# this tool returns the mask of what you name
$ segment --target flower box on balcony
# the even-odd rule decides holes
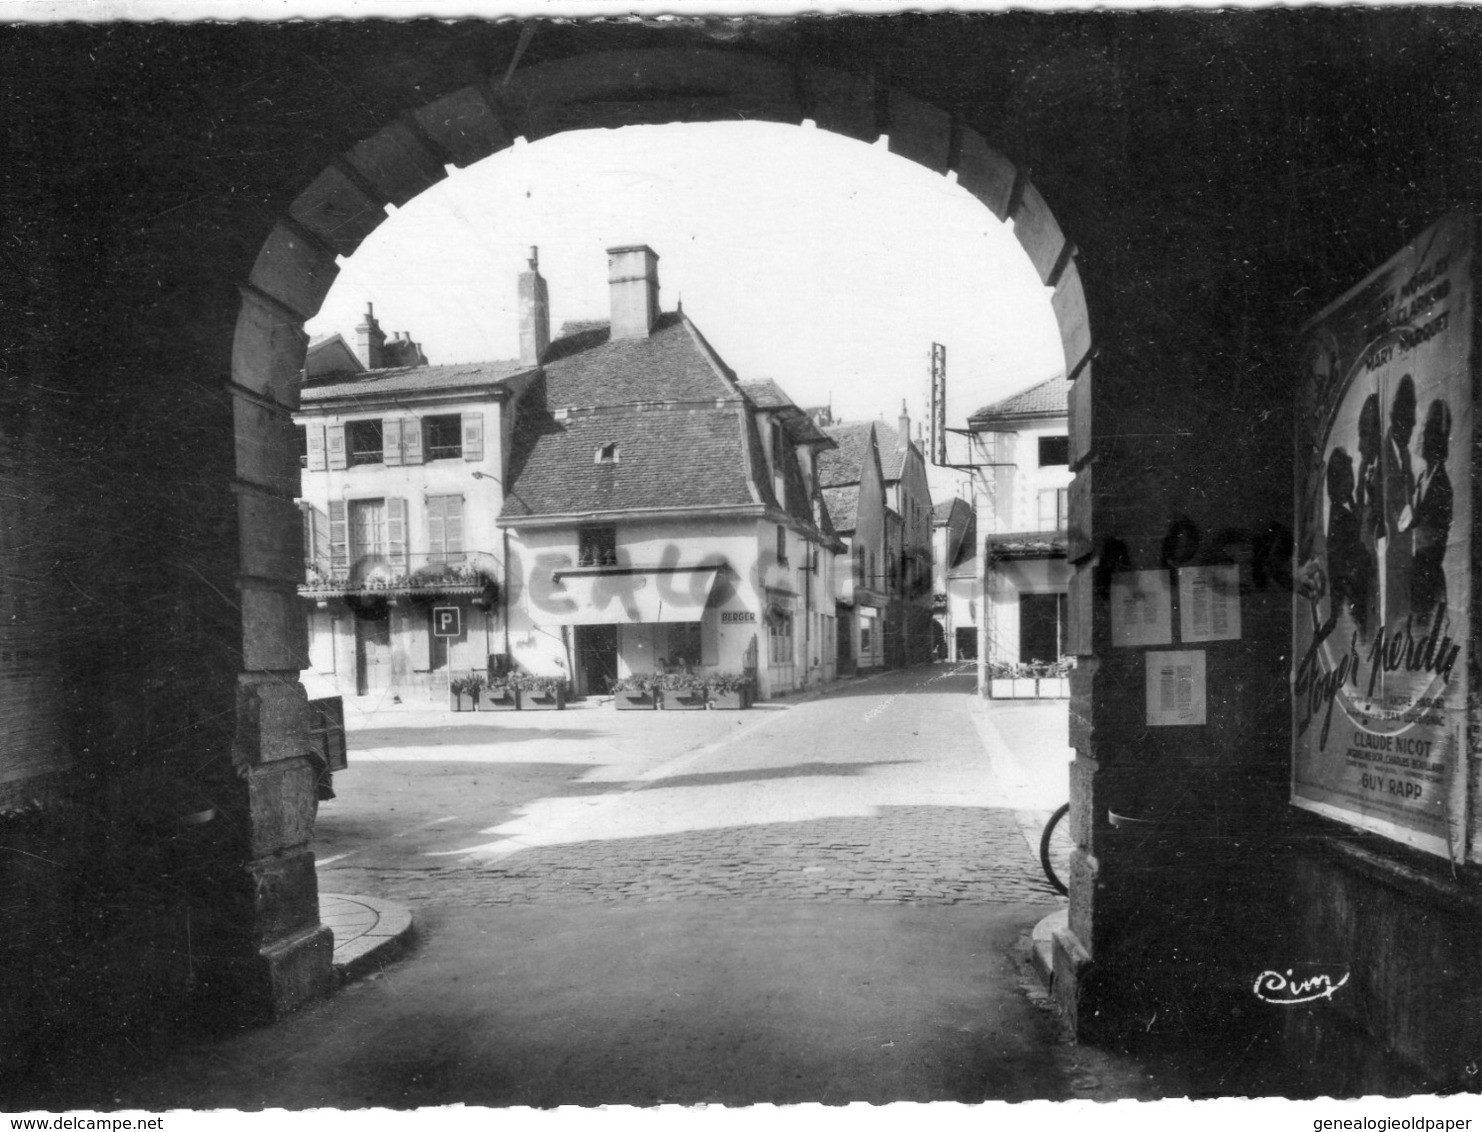
[[[520,689],[507,683],[492,683],[480,693],[478,711],[509,711],[520,710],[522,706],[522,697]]]

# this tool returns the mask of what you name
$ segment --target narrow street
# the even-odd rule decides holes
[[[408,954],[325,1004],[107,1087],[109,1102],[143,1108],[601,1104],[1146,1099],[1186,1092],[1177,1075],[1072,1044],[1027,962],[1029,931],[1060,903],[1040,871],[1032,839],[1065,790],[1064,703],[980,705],[972,693],[972,672],[944,665],[891,673],[745,712],[631,713],[593,704],[558,713],[455,716],[423,706],[351,719],[351,763],[320,815],[320,890],[383,897],[411,907],[418,931]]]

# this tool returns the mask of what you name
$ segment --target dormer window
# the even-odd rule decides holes
[[[594,463],[599,464],[615,464],[619,462],[619,447],[617,441],[597,447]]]

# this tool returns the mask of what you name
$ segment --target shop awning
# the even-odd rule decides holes
[[[710,597],[720,570],[719,566],[694,569],[621,570],[588,572],[560,571],[554,576],[552,587],[541,594],[529,594],[529,612],[536,624],[569,625],[661,623],[700,621]]]

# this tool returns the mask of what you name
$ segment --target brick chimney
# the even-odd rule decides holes
[[[659,315],[659,288],[657,272],[658,255],[645,245],[608,248],[612,339],[648,337]]]
[[[905,450],[910,443],[910,420],[905,399],[903,399],[898,425],[897,450]]]
[[[538,365],[549,347],[551,338],[548,294],[546,282],[538,272],[538,247],[531,246],[527,271],[519,275],[518,290],[520,345],[520,364],[528,366]]]
[[[368,369],[383,368],[383,349],[385,341],[385,335],[374,316],[372,304],[368,302],[364,320],[356,329],[356,352],[362,364]]]

